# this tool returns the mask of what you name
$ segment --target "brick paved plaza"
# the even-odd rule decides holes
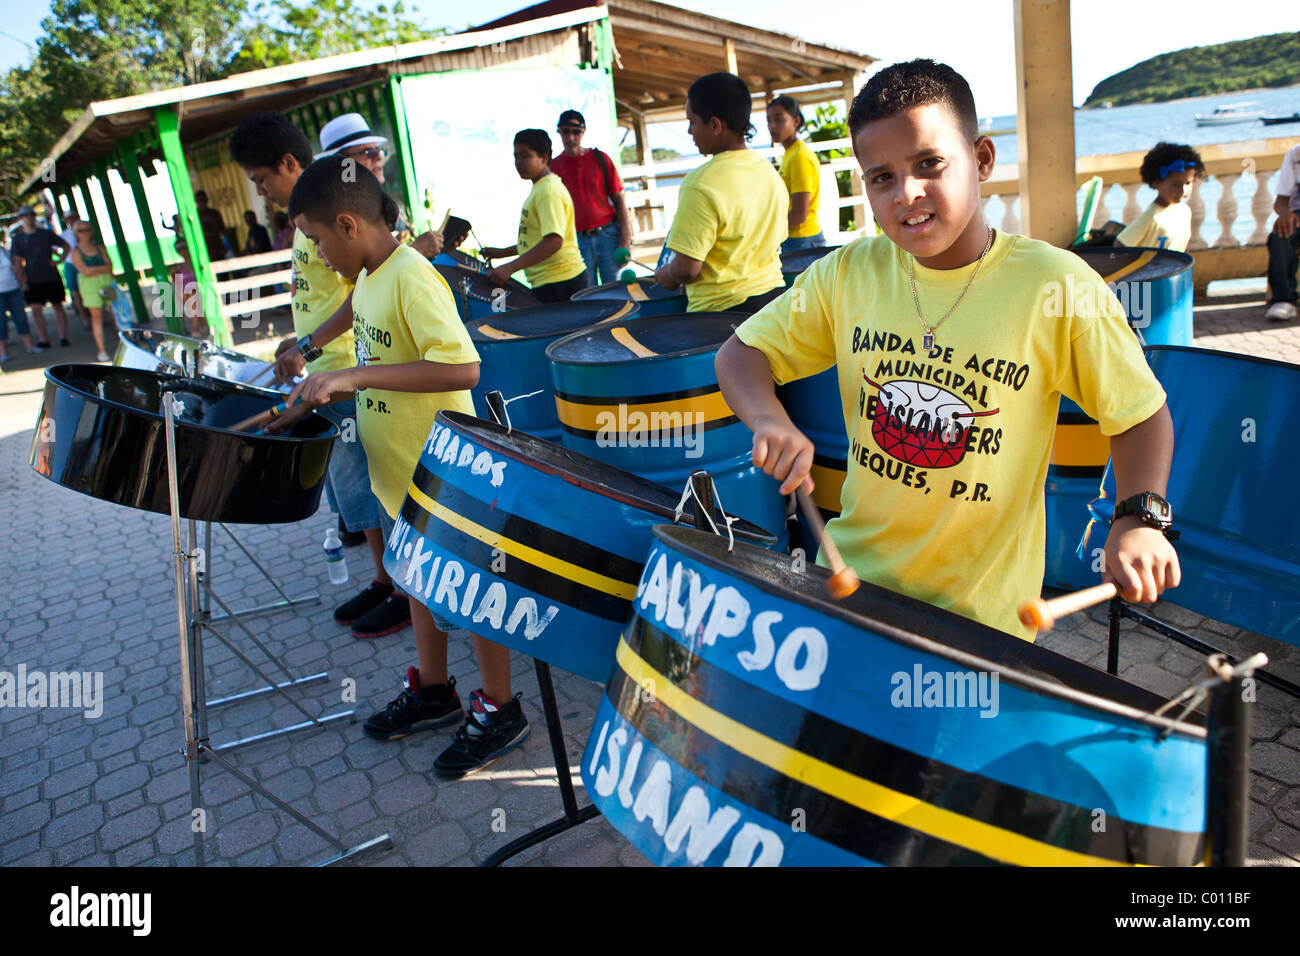
[[[177,640],[169,519],[103,503],[44,481],[26,464],[43,381],[40,365],[14,360],[0,379],[0,670],[103,671],[103,713],[92,720],[76,710],[0,708],[0,865],[193,865],[187,769],[181,757]],[[559,797],[531,660],[516,654],[512,671],[534,731],[527,744],[482,773],[456,783],[437,782],[429,771],[451,730],[389,744],[370,740],[350,721],[232,751],[233,762],[349,845],[389,832],[396,849],[357,861],[370,866],[474,864],[525,831],[560,815]],[[248,618],[248,624],[296,675],[328,670],[328,680],[289,692],[313,715],[337,712],[344,680],[355,680],[360,719],[396,695],[403,669],[415,659],[411,630],[370,642],[357,641],[332,621],[332,608],[368,580],[365,548],[347,550],[353,582],[335,589],[326,578],[319,542],[334,519],[325,508],[310,520],[291,525],[235,528],[242,541],[291,594],[320,591],[320,602]],[[1249,856],[1258,865],[1300,865],[1300,703],[1262,685],[1254,712]],[[209,862],[239,865],[310,863],[328,857],[328,844],[210,765],[204,771]],[[1300,325],[1265,322],[1262,293],[1212,298],[1196,306],[1197,344],[1300,363]],[[1166,696],[1179,692],[1202,673],[1200,656],[1126,625],[1121,675]],[[645,865],[646,861],[599,817],[516,858],[523,865]],[[1300,650],[1161,604],[1154,613],[1241,657],[1263,649],[1279,675],[1300,682]],[[216,594],[236,609],[274,600],[275,592],[218,528],[209,566]],[[273,694],[211,711],[210,737],[218,744],[302,719],[287,702]],[[574,776],[601,693],[601,686],[556,670],[555,683]],[[1069,619],[1041,642],[1064,655],[1103,667],[1106,635],[1104,608]],[[211,698],[256,687],[254,673],[211,637],[205,644]],[[464,698],[478,683],[467,637],[453,634],[449,655]],[[51,362],[90,361],[94,353],[83,332],[74,346],[42,355]],[[260,666],[264,659],[248,639],[228,624],[218,626]]]

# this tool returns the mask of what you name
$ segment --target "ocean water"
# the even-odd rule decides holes
[[[1300,123],[1266,126],[1258,121],[1221,126],[1200,127],[1195,122],[1196,113],[1210,114],[1216,107],[1252,103],[1251,109],[1261,110],[1267,115],[1287,115],[1300,111],[1300,86],[1195,98],[1169,102],[1075,111],[1075,156],[1102,155],[1147,150],[1161,140],[1195,146],[1273,138],[1289,138],[1300,144]],[[1250,209],[1255,189],[1255,179],[1242,176],[1234,183],[1233,194],[1239,204],[1231,233],[1243,242],[1255,231],[1256,223]],[[981,125],[992,130],[1012,129],[1011,133],[993,136],[999,163],[1015,163],[1018,157],[1015,115],[981,119]],[[1199,186],[1207,217],[1200,230],[1206,241],[1212,244],[1220,233],[1216,207],[1222,195],[1222,186],[1212,177]],[[1121,188],[1111,185],[1105,198],[1112,218],[1119,219],[1127,198]],[[1136,198],[1143,209],[1155,198],[1155,191],[1143,185]],[[1002,215],[999,199],[990,200],[988,210],[992,223],[1000,222]],[[1268,179],[1270,202],[1276,191],[1276,172]]]

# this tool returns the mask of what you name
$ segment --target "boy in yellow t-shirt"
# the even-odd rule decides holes
[[[1024,237],[995,235],[981,216],[979,185],[994,169],[994,143],[978,132],[973,100],[966,82],[949,67],[921,59],[890,67],[871,78],[852,104],[848,123],[872,210],[885,235],[854,241],[816,263],[781,298],[749,319],[721,349],[716,364],[724,399],[754,432],[753,463],[782,482],[782,493],[811,488],[812,443],[794,426],[774,394],[773,381],[786,382],[838,366],[843,421],[851,444],[840,514],[827,528],[845,559],[865,580],[916,597],[1022,638],[1033,639],[1017,618],[1017,604],[1041,591],[1045,551],[1044,484],[1061,394],[1077,402],[1110,437],[1120,502],[1106,546],[1106,567],[1129,601],[1150,601],[1180,579],[1176,555],[1160,529],[1159,503],[1141,493],[1163,494],[1172,457],[1172,424],[1160,389],[1117,302],[1100,278],[1070,253]]]
[[[517,244],[507,247],[486,247],[481,252],[489,259],[517,256],[510,261],[488,271],[487,279],[503,286],[515,272],[523,268],[534,296],[545,303],[566,301],[587,286],[586,265],[578,248],[572,199],[561,179],[548,168],[552,152],[550,135],[541,129],[527,129],[517,132],[514,141],[515,166],[520,177],[534,183],[522,207]]]
[[[781,245],[781,253],[827,245],[818,216],[820,185],[820,164],[814,151],[797,136],[806,123],[797,100],[787,94],[773,98],[767,108],[767,126],[773,142],[783,145],[784,153],[780,167],[780,175],[789,194],[788,231],[789,237]]]
[[[1161,142],[1146,154],[1140,169],[1142,181],[1156,190],[1156,198],[1140,216],[1116,237],[1116,245],[1135,247],[1150,247],[1185,252],[1191,237],[1191,212],[1188,202],[1196,179],[1205,174],[1205,167],[1197,151],[1186,145]]]
[[[685,285],[689,311],[720,311],[740,307],[750,311],[774,297],[784,288],[780,262],[780,246],[787,236],[788,195],[779,176],[767,161],[745,146],[755,131],[750,122],[751,96],[745,81],[730,73],[715,73],[697,79],[689,89],[685,106],[689,132],[701,153],[713,157],[685,177],[679,189],[676,212],[665,245],[674,255],[656,271],[656,281],[670,291]]]
[[[334,156],[318,160],[300,176],[289,202],[289,214],[331,267],[356,281],[351,301],[358,365],[308,376],[294,391],[308,408],[323,405],[341,396],[362,393],[358,401],[359,432],[370,463],[370,482],[381,506],[380,521],[387,541],[405,498],[425,440],[439,408],[474,413],[469,391],[478,381],[479,361],[446,283],[418,252],[397,242],[388,228],[396,207],[370,172],[353,167],[345,176],[346,158]],[[526,740],[530,729],[518,700],[511,696],[508,649],[476,635],[472,638],[484,687],[472,692],[470,712],[452,744],[434,761],[435,773],[451,780],[482,767]],[[447,674],[447,631],[423,604],[410,600],[419,667],[407,668],[407,686],[396,700],[367,720],[363,728],[369,736],[390,740],[459,721],[462,709],[453,678]],[[333,320],[318,329],[322,345],[339,331]]]

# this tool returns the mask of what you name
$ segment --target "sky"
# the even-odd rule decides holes
[[[901,3],[876,0],[809,0],[794,5],[788,0],[677,0],[677,6],[862,52],[889,62],[926,56],[948,63],[970,81],[980,116],[1014,114],[1016,106],[1013,0],[925,0]],[[1099,80],[1159,53],[1273,33],[1300,31],[1300,5],[1290,0],[1234,0],[1229,4],[1190,0],[1074,0],[1072,7],[1074,98],[1080,104]],[[27,62],[49,7],[48,0],[11,5],[0,28],[0,70]],[[424,25],[463,29],[471,6],[443,0],[406,0],[405,4]],[[475,0],[472,6],[474,21],[480,24],[528,5],[526,0]]]

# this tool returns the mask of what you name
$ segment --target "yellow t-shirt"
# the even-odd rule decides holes
[[[480,359],[459,316],[452,292],[437,271],[415,249],[401,244],[371,275],[363,270],[357,279],[353,296],[354,328],[357,366],[392,365],[421,360],[453,365],[475,363]],[[470,392],[406,392],[369,388],[357,393],[358,429],[367,456],[372,490],[389,515],[395,519],[404,500],[425,440],[438,410],[445,409],[474,414]]]
[[[1175,251],[1185,251],[1191,236],[1191,210],[1187,203],[1179,202],[1163,207],[1153,202],[1138,218],[1118,235],[1116,242],[1124,246],[1159,248]]]
[[[721,152],[687,175],[679,188],[678,203],[666,244],[671,250],[703,262],[699,278],[685,286],[689,311],[722,311],[752,296],[783,286],[779,247],[787,237],[788,194],[779,175],[766,160],[748,148]]]
[[[292,310],[295,334],[300,337],[311,334],[343,304],[352,290],[354,284],[333,270],[320,258],[315,243],[295,228],[292,256]],[[309,372],[316,373],[351,367],[354,363],[354,344],[352,332],[346,331],[324,346],[321,356],[307,366]]]
[[[790,196],[802,192],[811,194],[808,216],[802,224],[789,233],[789,238],[802,238],[816,235],[822,231],[818,215],[820,184],[820,165],[815,153],[804,141],[796,139],[795,143],[784,153],[780,168],[780,175]]]
[[[933,349],[925,353],[908,280],[908,256],[884,236],[855,240],[815,264],[783,295],[737,329],[739,340],[764,352],[779,383],[815,374],[837,364],[843,408],[826,414],[842,413],[850,446],[840,514],[827,525],[845,560],[863,579],[932,603],[1022,638],[1034,637],[1017,619],[1017,604],[1041,591],[1045,556],[1045,483],[1061,394],[1077,402],[1110,436],[1122,432],[1157,413],[1165,399],[1117,300],[1097,274],[1076,256],[1042,242],[1000,233],[964,300],[938,329]],[[923,314],[933,322],[954,302],[975,266],[939,271],[916,265],[916,288]]]
[[[571,197],[558,175],[549,174],[534,183],[522,207],[518,233],[518,252],[521,256],[538,244],[548,234],[558,234],[562,239],[561,249],[541,262],[525,269],[525,274],[531,287],[570,280],[584,271],[586,267],[577,245],[574,210]]]

